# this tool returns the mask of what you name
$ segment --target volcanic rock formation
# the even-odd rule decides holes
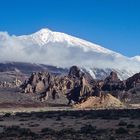
[[[25,82],[21,87],[24,93],[34,93],[35,96],[42,101],[45,100],[47,100],[47,97],[51,95],[54,100],[56,97],[60,97],[61,95],[65,95],[69,101],[69,105],[73,99],[74,102],[79,102],[85,98],[92,95],[93,93],[92,87],[89,83],[86,76],[78,67],[74,66],[72,67],[71,67],[68,75],[64,76],[58,76],[45,72],[33,73],[30,78],[26,81]]]
[[[126,86],[127,90],[131,89],[132,88],[136,88],[134,87],[140,86],[140,73],[138,73],[134,75],[126,80]]]
[[[121,91],[125,90],[126,86],[125,81],[122,81],[118,78],[117,73],[113,72],[111,72],[109,76],[106,78],[105,77],[104,83],[102,87],[102,90],[105,91],[117,91],[117,90]]]
[[[91,106],[96,106],[97,103],[97,107],[106,107],[113,106],[113,101],[115,106],[119,106],[120,103],[116,103],[114,102],[119,102],[116,98],[111,96],[110,94],[107,94],[101,89],[108,84],[117,84],[121,82],[118,78],[116,73],[112,72],[109,77],[106,78],[105,81],[96,81],[92,79],[93,82],[91,83],[87,74],[82,71],[76,66],[72,66],[69,71],[68,75],[63,76],[59,75],[54,75],[47,72],[32,73],[31,77],[26,81],[25,82],[21,87],[24,93],[33,93],[35,97],[41,101],[44,101],[49,99],[47,98],[51,96],[52,99],[60,98],[63,96],[68,99],[68,104],[72,104],[72,100],[75,104],[84,104],[82,103],[89,104],[86,102],[91,102],[92,100]],[[105,103],[109,101],[110,100],[112,100],[112,102],[110,101],[110,104]],[[107,89],[108,91],[112,89]],[[83,106],[87,107],[85,105],[83,105]],[[90,101],[87,100],[91,99],[90,100]]]

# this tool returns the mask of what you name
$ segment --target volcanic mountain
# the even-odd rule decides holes
[[[25,62],[32,63],[49,65],[63,68],[67,68],[73,65],[76,65],[80,67],[88,72],[95,78],[102,78],[106,77],[111,70],[116,71],[121,79],[125,79],[140,71],[140,61],[134,58],[129,58],[118,53],[105,48],[98,45],[69,35],[64,33],[58,32],[54,32],[48,29],[41,29],[41,30],[37,32],[30,35],[14,36],[15,35],[10,36],[8,33],[4,32],[0,32],[0,58],[1,62],[11,61],[14,62]]]

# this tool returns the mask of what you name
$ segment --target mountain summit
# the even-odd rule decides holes
[[[43,29],[42,29],[37,32],[30,35],[25,35],[18,37],[22,40],[25,39],[23,40],[28,40],[32,41],[40,46],[42,46],[46,45],[50,43],[65,43],[67,47],[68,46],[74,46],[83,48],[86,51],[94,51],[100,53],[112,54],[113,53],[118,55],[120,55],[116,53],[99,45],[86,41],[82,39],[77,38],[67,34],[59,32],[54,32],[48,29],[49,28],[45,28]]]
[[[16,36],[11,36],[6,33],[1,32],[0,35],[0,45],[1,43],[0,52],[1,52],[0,59],[2,61],[8,61],[29,62],[41,64],[46,64],[64,68],[69,67],[73,65],[76,65],[81,67],[90,72],[93,77],[98,73],[102,73],[104,69],[104,73],[108,73],[108,71],[113,70],[117,71],[122,78],[127,78],[132,75],[140,71],[140,62],[135,59],[126,57],[121,54],[115,52],[105,48],[101,46],[82,39],[77,38],[67,34],[59,32],[55,32],[50,30],[46,28],[47,29],[42,29],[37,32],[30,35]]]

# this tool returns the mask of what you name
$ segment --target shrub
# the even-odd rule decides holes
[[[56,119],[56,121],[61,121],[62,120],[60,116],[59,115]]]
[[[54,130],[50,128],[43,128],[41,131],[41,132],[46,134],[51,135],[55,134],[55,130]]]
[[[84,125],[86,126],[81,127],[80,132],[83,133],[91,133],[96,131],[96,126],[88,125]]]
[[[118,125],[121,126],[126,126],[127,124],[125,121],[121,120]]]
[[[115,140],[117,139],[113,136],[110,136],[110,139],[108,140]]]
[[[59,134],[73,134],[77,132],[72,128],[64,128],[66,129],[61,129],[63,130],[59,131]]]
[[[14,137],[21,136],[19,137],[26,136],[33,136],[33,137],[37,135],[30,130],[31,129],[25,128],[21,128],[18,126],[14,126],[16,125],[4,128],[4,134],[8,136],[13,136]]]
[[[29,121],[26,119],[21,119],[18,121]]]
[[[29,124],[29,127],[38,127],[40,125],[38,124]]]
[[[6,117],[10,117],[11,115],[11,113],[7,113],[3,116]]]
[[[127,129],[126,129],[122,127],[121,127],[117,129],[116,130],[116,134],[127,134],[128,133]]]
[[[134,128],[136,126],[133,124],[129,124],[128,123],[127,128]]]

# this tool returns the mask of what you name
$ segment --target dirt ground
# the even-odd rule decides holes
[[[54,101],[50,99],[50,102],[46,103],[47,102],[41,103],[33,98],[31,98],[31,95],[20,93],[18,89],[14,88],[12,89],[7,88],[3,89],[0,89],[0,140],[140,140],[140,109],[134,109],[138,106],[134,106],[134,108],[128,109],[123,108],[121,109],[93,109],[95,110],[89,109],[77,109],[66,105],[67,101],[63,99],[57,99],[54,103]]]

